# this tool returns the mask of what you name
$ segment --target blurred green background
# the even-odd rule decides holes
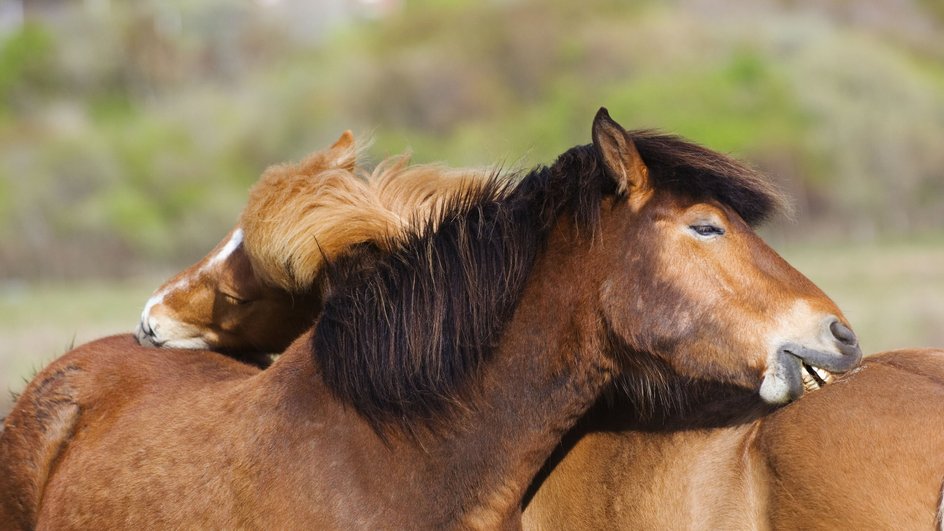
[[[374,136],[373,160],[411,148],[417,161],[443,160],[453,165],[529,165],[548,161],[572,145],[588,143],[591,117],[602,104],[625,126],[662,128],[753,162],[790,193],[797,207],[794,219],[779,219],[762,230],[767,240],[839,302],[870,352],[899,346],[944,345],[944,4],[939,0],[692,0],[627,2],[607,0],[415,0],[187,0],[0,0],[0,385],[17,391],[31,374],[70,346],[107,333],[132,330],[145,299],[167,276],[201,257],[234,224],[251,184],[267,165],[300,157],[333,141],[345,129]],[[0,396],[0,414],[10,406],[5,391]]]

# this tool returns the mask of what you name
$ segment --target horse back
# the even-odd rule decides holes
[[[35,527],[47,484],[85,417],[107,418],[111,411],[125,407],[143,386],[166,386],[170,390],[180,384],[171,380],[161,359],[174,357],[172,352],[140,347],[131,335],[121,335],[101,339],[81,346],[63,355],[34,377],[17,400],[0,433],[0,529],[31,529]],[[208,362],[200,359],[204,353],[187,352],[190,362],[173,367],[177,379],[217,379],[252,373],[253,369],[231,361],[212,360],[214,364],[200,368]]]
[[[907,529],[932,528],[938,516],[944,467],[944,359],[944,350],[900,350],[867,358],[861,367],[830,385],[780,410],[764,420],[757,442],[767,458],[773,480],[770,484],[770,516],[772,527],[778,529],[824,529],[843,528],[866,529]]]

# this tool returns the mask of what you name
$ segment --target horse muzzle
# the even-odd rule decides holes
[[[153,347],[160,347],[162,343],[158,338],[155,331],[150,326],[148,322],[142,320],[137,326],[134,333],[135,337],[142,346]]]
[[[204,331],[187,323],[181,322],[165,317],[150,316],[146,318],[142,317],[136,328],[134,335],[142,346],[160,348],[202,349],[211,349],[218,346]]]
[[[833,348],[823,349],[810,347],[794,342],[785,343],[779,347],[769,364],[759,391],[761,398],[766,402],[772,404],[783,404],[799,398],[805,390],[814,390],[834,380],[834,375],[846,372],[857,366],[862,358],[862,353],[855,335],[850,329],[836,319],[828,325],[832,338]]]

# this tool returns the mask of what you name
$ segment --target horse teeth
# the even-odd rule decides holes
[[[830,383],[834,380],[834,376],[830,372],[820,368],[809,365],[803,364],[802,379],[804,387],[807,391],[817,390],[821,388],[826,384]]]
[[[803,385],[806,391],[814,391],[820,388],[819,383],[810,375],[804,371],[802,375],[802,379]]]
[[[831,383],[834,378],[832,374],[825,370],[815,367],[812,368],[822,380],[827,383]]]

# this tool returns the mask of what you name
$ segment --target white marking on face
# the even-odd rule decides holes
[[[225,260],[243,243],[243,232],[241,228],[236,228],[230,238],[217,254],[212,257],[201,269],[202,270],[208,269]]]
[[[168,318],[163,320],[151,315],[151,312],[155,306],[162,304],[167,295],[177,290],[185,289],[189,286],[190,282],[189,278],[184,278],[158,289],[147,301],[141,315],[140,321],[136,329],[135,333],[140,342],[150,344],[154,342],[160,342],[162,336],[166,336],[176,322]]]
[[[162,346],[177,348],[201,349],[208,348],[209,343],[202,336],[202,331],[185,322],[181,322],[167,314],[156,316],[151,315],[153,308],[162,303],[168,295],[174,292],[188,289],[192,281],[199,279],[201,274],[216,267],[223,262],[239,248],[243,241],[243,229],[237,228],[216,254],[209,258],[197,269],[189,275],[159,289],[148,299],[141,315],[141,320],[136,332],[140,340],[155,341],[159,343],[163,340]],[[149,330],[152,337],[146,337],[145,330]]]
[[[149,318],[149,314],[152,308],[158,304],[162,303],[165,297],[170,293],[174,291],[187,288],[190,282],[188,278],[184,278],[165,286],[154,293],[147,301],[141,315],[141,320],[145,321]]]
[[[157,304],[161,303],[166,295],[167,289],[163,289],[153,295],[148,299],[144,308],[141,315],[141,321],[143,322],[147,320],[149,315],[150,310]]]

